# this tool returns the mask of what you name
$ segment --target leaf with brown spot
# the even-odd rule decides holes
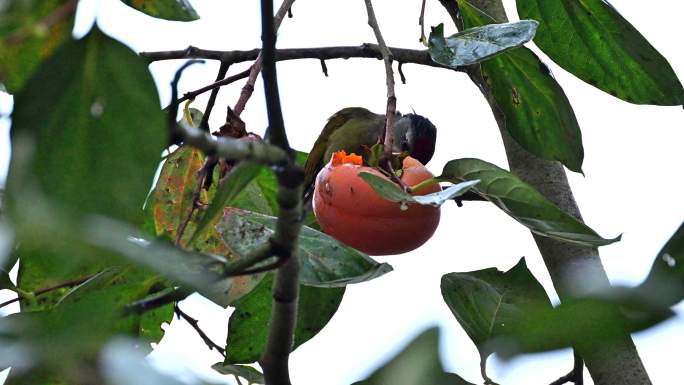
[[[193,197],[197,187],[197,171],[203,166],[204,156],[200,151],[188,146],[181,146],[169,155],[162,169],[151,200],[153,208],[156,235],[175,239],[177,231],[181,224],[187,217],[191,210]],[[204,253],[219,255],[229,258],[235,258],[223,242],[219,234],[214,228],[220,217],[207,226],[212,230],[205,231],[193,244],[193,249]],[[249,275],[234,278],[227,295],[226,303],[230,303],[253,289],[263,277],[263,275]],[[201,207],[193,215],[183,235],[181,244],[186,244],[203,214]],[[200,195],[200,202],[206,205],[213,196],[215,189],[213,188],[208,192],[203,190]]]

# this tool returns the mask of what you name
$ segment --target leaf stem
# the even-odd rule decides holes
[[[78,286],[94,276],[96,274],[68,281],[34,291],[35,292],[27,292],[23,291],[17,292],[18,296],[10,300],[4,302],[0,304],[0,309],[8,305],[21,300],[30,298],[32,294],[35,297],[63,288]]]
[[[434,177],[422,181],[415,185],[409,187],[409,193],[417,192],[417,191],[432,185],[437,184],[440,182],[436,177]]]

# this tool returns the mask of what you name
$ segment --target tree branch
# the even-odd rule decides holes
[[[262,356],[259,362],[263,369],[267,385],[290,385],[288,362],[290,353],[294,340],[294,329],[296,324],[299,289],[299,262],[295,251],[302,224],[302,186],[304,174],[303,169],[294,163],[294,153],[289,146],[284,124],[279,97],[276,68],[276,38],[273,11],[273,0],[261,0],[263,78],[269,124],[266,140],[289,154],[289,163],[284,167],[275,169],[279,188],[277,198],[280,210],[275,232],[269,241],[274,255],[285,262],[276,273],[273,285],[273,300],[268,339]]]
[[[422,0],[421,9],[419,17],[420,35],[419,42],[425,44],[427,41],[425,34],[424,22],[424,18],[426,5],[426,0]]]
[[[379,45],[370,43],[365,43],[359,46],[342,46],[278,49],[275,57],[276,61],[284,61],[306,59],[328,60],[335,59],[366,58],[383,59]],[[139,54],[150,62],[165,60],[188,59],[198,59],[217,60],[232,64],[255,60],[261,50],[256,49],[250,50],[219,51],[202,49],[191,46],[183,50],[148,52],[140,52]],[[416,64],[452,70],[452,68],[433,62],[427,50],[416,50],[392,47],[388,47],[394,60],[400,63]],[[465,72],[465,67],[459,67],[456,71]]]
[[[240,96],[233,109],[236,115],[240,116],[253,92],[255,84],[259,74],[261,72],[263,57],[260,51],[255,61],[250,69],[248,80],[242,89]],[[274,30],[277,31],[284,17],[290,9],[295,0],[284,0],[280,8],[274,17]]]
[[[298,60],[305,59],[314,59],[322,61],[334,59],[365,58],[382,59],[382,54],[378,45],[365,42],[362,46],[340,46],[313,48],[297,48],[276,50],[276,61]],[[140,52],[141,56],[146,58],[151,62],[163,60],[190,59],[194,58],[212,60],[218,60],[225,64],[234,64],[254,60],[258,57],[260,50],[256,49],[245,51],[222,51],[206,50],[191,46],[183,50],[162,51],[154,52]],[[465,67],[459,67],[455,69],[433,62],[427,50],[416,50],[388,47],[394,59],[400,66],[407,63],[447,69],[466,73]],[[251,68],[186,94],[181,98],[177,100],[175,104],[179,104],[187,100],[191,100],[203,93],[234,82],[249,76]]]
[[[579,355],[575,349],[574,354],[574,363],[572,371],[556,380],[549,385],[562,385],[567,383],[572,382],[576,385],[583,385],[583,375],[584,363],[582,359]]]
[[[197,319],[190,317],[187,313],[183,312],[177,304],[174,307],[174,313],[180,318],[184,319],[194,329],[210,350],[217,350],[225,359],[226,355],[225,349],[221,346],[212,341],[206,333],[199,327]]]
[[[199,128],[208,132],[210,131],[208,122],[219,91],[220,87],[215,87],[217,88],[213,88],[206,106],[201,123],[200,122]],[[216,78],[215,83],[220,81],[224,79],[231,64],[227,63],[221,62],[218,73]]]
[[[222,86],[230,84],[238,80],[245,78],[249,75],[249,70],[246,70],[239,73],[224,79],[203,87],[194,91],[188,92],[184,94],[184,96],[174,102],[172,101],[172,105],[178,105],[186,100],[190,100],[194,99],[201,94],[205,92],[219,88]]]
[[[283,165],[287,163],[289,159],[288,153],[279,147],[267,143],[252,141],[248,141],[225,137],[215,137],[204,131],[194,128],[177,126],[178,135],[182,138],[185,143],[199,149],[209,156],[215,156],[219,158],[224,158],[228,160],[251,160],[271,166]]]
[[[184,299],[193,293],[193,291],[182,287],[177,287],[161,291],[142,299],[131,303],[125,306],[123,312],[124,315],[134,314],[139,315],[168,304],[180,301]]]
[[[490,89],[483,77],[479,65],[469,66],[467,71],[471,79],[479,88],[490,105],[499,127],[511,171],[534,187],[547,198],[567,213],[582,221],[580,211],[575,201],[563,167],[559,162],[543,160],[526,151],[511,137],[506,128],[505,116],[498,106]],[[610,282],[602,265],[597,248],[575,245],[532,234],[549,272],[556,290],[562,302],[585,293],[587,287],[598,290],[606,290],[610,288]],[[651,382],[629,334],[625,333],[621,337],[609,342],[598,344],[594,341],[587,341],[575,347],[584,361],[596,385],[647,385]],[[499,22],[507,22],[505,10],[500,0],[468,0],[471,4],[482,10]],[[448,0],[440,0],[459,29],[463,30],[463,23],[458,17],[458,7],[456,2]]]
[[[392,65],[393,59],[392,53],[388,48],[384,40],[375,15],[371,0],[365,0],[365,3],[368,16],[368,23],[373,31],[380,48],[385,66],[387,93],[387,99],[384,141],[384,156],[388,163],[392,152],[393,137],[392,132],[396,110],[395,82]]]

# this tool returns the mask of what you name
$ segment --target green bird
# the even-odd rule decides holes
[[[311,149],[305,165],[305,171],[304,190],[307,196],[311,194],[317,173],[329,162],[334,152],[343,150],[349,153],[363,154],[365,148],[370,147],[379,142],[383,135],[385,127],[385,115],[376,114],[364,108],[358,107],[350,107],[340,110],[331,116]],[[436,127],[425,117],[415,114],[402,115],[397,112],[393,129],[393,152],[405,152],[422,163],[427,165],[434,153],[436,138]]]

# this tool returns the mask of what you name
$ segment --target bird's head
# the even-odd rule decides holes
[[[394,151],[404,151],[408,152],[410,156],[418,160],[424,165],[428,163],[434,154],[436,139],[436,127],[426,118],[420,115],[414,114],[405,114],[395,124],[393,137],[394,141]]]

